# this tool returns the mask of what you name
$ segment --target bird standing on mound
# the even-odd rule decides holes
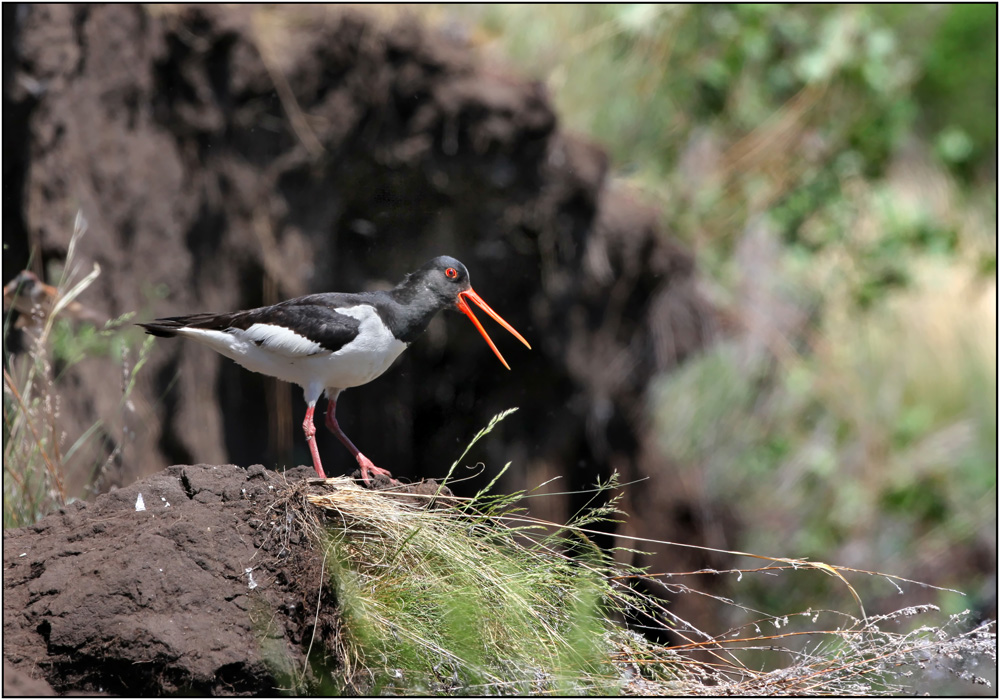
[[[342,431],[335,416],[337,399],[342,390],[367,383],[380,376],[425,328],[436,313],[443,309],[456,309],[468,316],[505,367],[510,368],[467,303],[472,301],[530,349],[530,344],[471,289],[467,267],[454,258],[440,255],[413,272],[392,290],[356,293],[320,293],[293,299],[270,306],[224,314],[205,313],[160,319],[139,325],[152,335],[163,337],[184,336],[210,347],[248,369],[300,385],[304,391],[307,409],[303,427],[318,477],[326,478],[317,449],[313,419],[315,405],[325,390],[328,400],[325,424],[356,458],[366,484],[373,474],[392,478],[390,472],[375,466]]]

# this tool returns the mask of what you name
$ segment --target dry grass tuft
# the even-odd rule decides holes
[[[751,609],[734,600],[715,598],[722,618],[742,615],[746,622],[719,634],[698,630],[671,615],[661,599],[641,594],[629,585],[642,577],[666,585],[670,595],[699,592],[676,582],[677,574],[652,574],[623,568],[590,542],[588,523],[615,517],[614,504],[566,526],[533,519],[516,505],[524,495],[437,499],[432,510],[411,495],[363,488],[347,478],[327,480],[328,493],[307,495],[309,530],[321,548],[344,625],[345,681],[324,688],[341,692],[425,694],[826,695],[885,695],[926,690],[929,668],[943,669],[964,680],[989,686],[977,664],[996,662],[996,639],[992,623],[971,628],[968,611],[934,624],[940,612],[935,605],[909,607],[884,616],[866,617],[859,597],[857,613],[816,609],[775,615]],[[883,574],[814,562],[731,553],[766,561],[764,566],[727,571],[689,572],[702,575],[795,576],[820,570],[854,591],[849,576],[885,576],[899,585],[915,583]],[[653,620],[654,632],[688,641],[667,647],[627,629],[623,619]],[[638,540],[637,545],[688,546],[675,543]],[[600,489],[618,488],[615,480]]]

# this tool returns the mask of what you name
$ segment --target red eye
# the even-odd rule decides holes
[[[454,268],[450,267],[445,270],[445,274],[448,278],[452,279],[456,279],[458,276],[458,271]]]

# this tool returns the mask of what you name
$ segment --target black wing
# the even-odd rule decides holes
[[[144,328],[149,334],[162,337],[174,337],[179,329],[187,328],[223,331],[246,330],[256,324],[277,326],[291,331],[321,346],[326,351],[335,352],[351,341],[357,336],[361,320],[337,312],[334,308],[357,305],[347,300],[338,300],[336,294],[318,294],[286,301],[272,306],[224,314],[201,313],[185,316],[161,318],[149,323],[136,324]],[[266,336],[254,341],[262,347],[270,347],[272,343]],[[287,349],[287,345],[281,344],[271,348],[277,351]]]

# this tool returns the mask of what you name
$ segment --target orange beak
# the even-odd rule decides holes
[[[493,351],[505,367],[509,370],[509,366],[473,312],[466,299],[471,300],[508,331],[530,349],[530,344],[507,322],[493,310],[489,306],[483,299],[470,288],[459,293],[456,303],[459,310],[468,316]]]

